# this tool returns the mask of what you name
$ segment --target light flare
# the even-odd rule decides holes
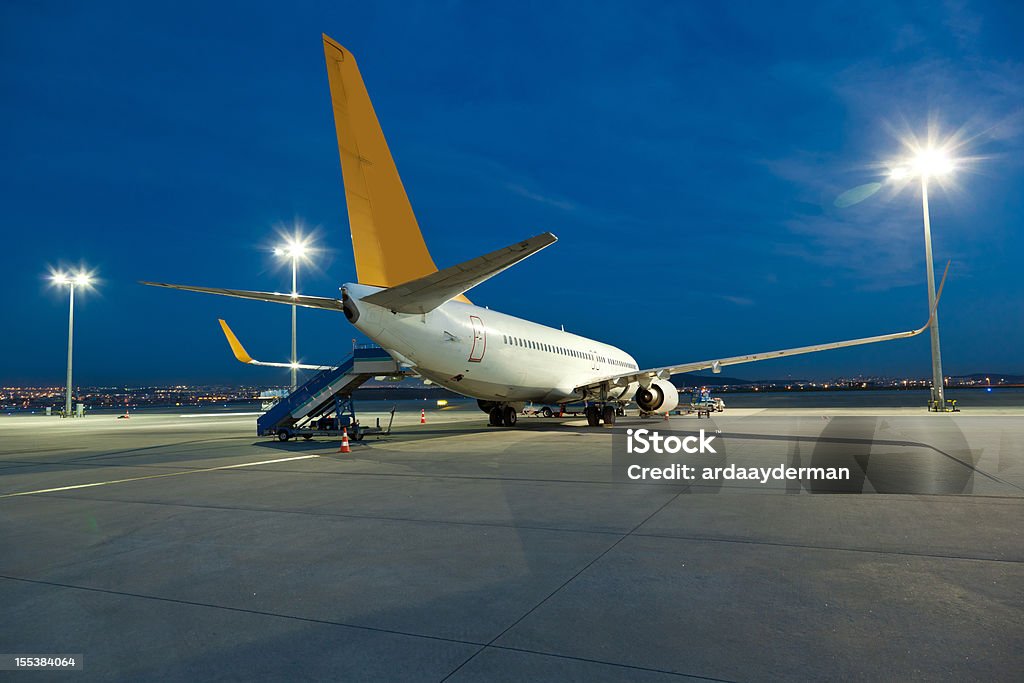
[[[96,280],[94,271],[90,271],[83,269],[74,272],[70,272],[62,270],[55,270],[51,268],[49,278],[52,284],[57,286],[70,285],[76,288],[90,289],[95,284]]]

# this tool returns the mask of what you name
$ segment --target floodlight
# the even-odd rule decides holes
[[[938,176],[945,175],[953,171],[954,167],[953,162],[945,150],[936,148],[926,148],[918,153],[913,162],[914,168],[917,173],[923,176]]]

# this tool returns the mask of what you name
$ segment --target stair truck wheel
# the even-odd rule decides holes
[[[282,442],[288,441],[290,437],[290,432],[286,429],[283,428],[278,430],[277,435],[278,440]]]

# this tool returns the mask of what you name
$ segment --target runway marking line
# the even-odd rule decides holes
[[[265,413],[259,412],[237,412],[233,413],[213,413],[207,414],[203,413],[193,414],[179,414],[178,418],[207,418],[230,417],[262,415]]]
[[[5,498],[57,492],[145,480],[198,473],[241,468],[262,465],[315,458],[320,458],[317,454],[304,455],[246,463],[190,470],[99,482],[73,485],[37,490],[4,494],[0,495],[0,499]]]

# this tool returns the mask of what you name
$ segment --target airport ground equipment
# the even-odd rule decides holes
[[[724,402],[719,398],[713,398],[707,388],[701,388],[694,391],[691,398],[690,406],[691,412],[696,412],[699,419],[704,416],[710,417],[711,412],[724,412]]]
[[[353,440],[362,440],[366,435],[389,433],[395,412],[393,407],[390,421],[386,429],[381,427],[379,418],[375,427],[364,427],[357,421],[351,396],[353,391],[373,376],[404,374],[403,370],[382,348],[375,346],[360,346],[337,367],[321,371],[279,401],[257,419],[257,432],[259,436],[274,436],[283,441],[296,437],[309,439],[315,436],[339,436],[345,428]]]
[[[928,412],[960,412],[956,400],[947,400],[944,404],[940,401],[935,399],[930,399],[928,405]]]

